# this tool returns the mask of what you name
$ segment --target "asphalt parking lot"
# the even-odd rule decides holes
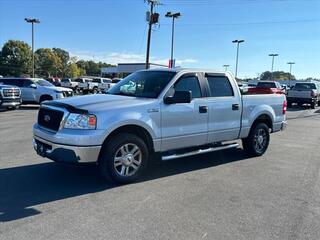
[[[320,239],[320,156],[319,152],[320,140],[320,109],[313,110],[296,108],[290,109],[288,113],[288,127],[286,131],[271,136],[271,144],[267,153],[261,158],[247,158],[241,148],[232,150],[175,160],[153,165],[141,181],[132,185],[119,186],[104,182],[99,176],[94,166],[78,167],[57,164],[36,155],[32,147],[32,125],[36,119],[37,107],[29,106],[16,111],[0,111],[0,239],[149,239],[273,239]]]

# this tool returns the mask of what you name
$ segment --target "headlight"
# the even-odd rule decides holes
[[[96,122],[97,124],[96,116],[94,115],[90,115],[80,114],[70,113],[64,125],[64,128],[71,129],[96,129]]]
[[[63,92],[58,90],[54,90],[55,93],[62,94]]]

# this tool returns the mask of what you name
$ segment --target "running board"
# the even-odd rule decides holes
[[[216,151],[228,149],[235,148],[236,148],[240,145],[237,143],[233,143],[231,144],[215,147],[213,147],[205,149],[201,149],[185,153],[179,154],[175,154],[166,156],[162,156],[162,161],[165,161],[180,158],[196,155],[201,154],[203,154]]]

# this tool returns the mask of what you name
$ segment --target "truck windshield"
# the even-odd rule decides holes
[[[137,72],[131,74],[125,78],[119,83],[108,91],[108,94],[121,95],[149,98],[157,98],[158,96],[175,75],[175,72],[163,71],[143,71]]]
[[[299,83],[297,83],[294,87],[295,90],[305,90],[316,89],[316,88],[315,84]]]

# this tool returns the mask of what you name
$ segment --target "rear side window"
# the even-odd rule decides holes
[[[233,88],[232,87],[228,78],[223,76],[207,76],[207,78],[209,85],[210,89],[211,97],[227,97],[234,96]]]
[[[191,91],[192,93],[192,98],[201,98],[201,93],[199,81],[197,77],[195,76],[185,76],[187,77],[182,77],[176,84],[174,88],[176,92],[177,91]]]
[[[276,83],[272,82],[259,82],[257,85],[258,88],[277,88]]]

